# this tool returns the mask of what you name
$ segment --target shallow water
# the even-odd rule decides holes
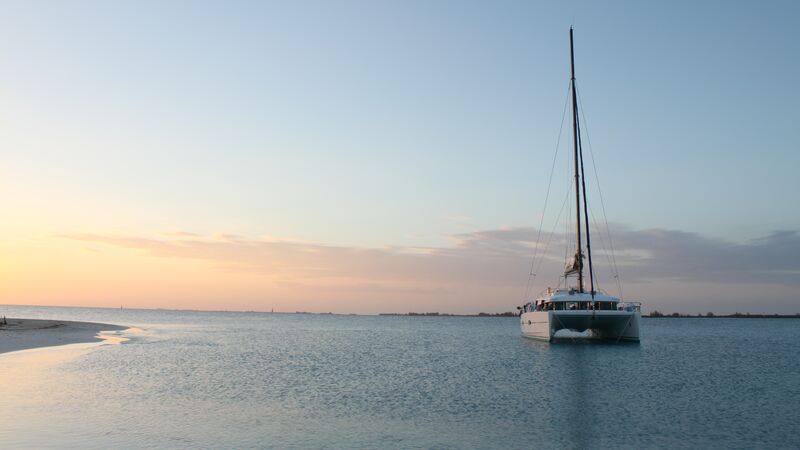
[[[549,344],[521,338],[516,318],[388,317],[116,310],[65,308],[0,307],[7,316],[97,321],[141,327],[121,345],[0,355],[0,447],[279,448],[590,448],[695,447],[718,448],[800,448],[798,432],[800,393],[800,319],[644,319],[642,344],[565,343]]]

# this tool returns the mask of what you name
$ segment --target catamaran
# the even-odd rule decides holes
[[[548,288],[535,300],[518,307],[522,333],[525,337],[544,340],[551,342],[560,337],[577,337],[587,337],[619,341],[640,341],[641,302],[624,302],[595,288],[595,276],[592,259],[585,177],[578,111],[578,100],[576,95],[573,32],[570,27],[570,52],[571,72],[570,85],[572,109],[575,210],[576,253],[567,261],[564,273],[559,282],[563,279],[563,287]],[[588,270],[589,286],[587,291],[584,273],[584,259],[588,259]],[[582,213],[585,222],[582,231]],[[585,252],[583,247],[585,231]],[[562,330],[570,330],[558,334]]]

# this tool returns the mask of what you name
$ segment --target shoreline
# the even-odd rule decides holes
[[[97,335],[102,332],[111,331],[120,331],[128,329],[128,327],[102,323],[65,321],[60,320],[23,319],[7,318],[7,324],[0,323],[0,355],[17,351],[82,343],[98,343],[107,340]]]
[[[676,315],[671,314],[655,315],[650,314],[646,315],[642,315],[642,318],[665,319],[665,318],[676,319],[684,318],[705,319],[765,319],[800,319],[800,314],[739,314],[717,315]]]

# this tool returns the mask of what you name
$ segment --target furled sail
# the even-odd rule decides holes
[[[585,257],[581,254],[577,253],[569,259],[565,267],[565,275],[569,275],[577,273],[581,270],[582,266],[582,259]]]

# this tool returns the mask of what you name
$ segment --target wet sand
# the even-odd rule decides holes
[[[0,353],[4,353],[35,348],[81,343],[102,342],[103,338],[98,337],[98,333],[105,331],[118,331],[127,329],[127,327],[101,323],[62,321],[56,320],[20,319],[9,319],[5,325],[0,318]]]

